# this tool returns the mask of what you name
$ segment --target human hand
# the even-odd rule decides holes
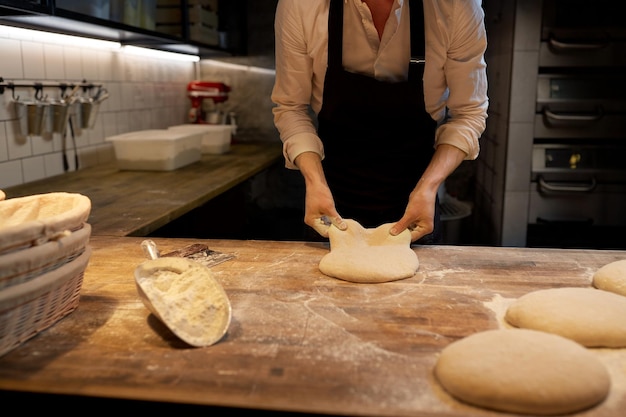
[[[411,233],[411,241],[413,242],[428,234],[432,233],[434,229],[434,222],[436,198],[436,193],[418,191],[414,190],[410,195],[406,210],[403,216],[390,230],[390,234],[396,236],[406,229],[409,229]]]
[[[332,224],[341,230],[346,230],[348,226],[336,210],[331,191],[326,185],[307,186],[305,201],[305,215],[304,222],[322,236],[328,238],[328,230]]]

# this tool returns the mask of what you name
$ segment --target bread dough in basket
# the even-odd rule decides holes
[[[323,257],[319,264],[320,271],[329,276],[351,282],[368,283],[376,283],[385,282],[408,278],[414,276],[418,269],[419,263],[417,255],[410,246],[411,240],[410,230],[405,230],[395,237],[388,233],[393,223],[388,223],[372,229],[366,229],[354,220],[347,219],[348,230],[343,231],[331,225],[329,229],[330,252]]]

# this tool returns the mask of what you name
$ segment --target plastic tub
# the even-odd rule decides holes
[[[198,132],[167,129],[137,131],[105,138],[113,143],[117,164],[120,169],[127,170],[171,171],[201,160],[201,145],[202,135]]]
[[[184,124],[169,127],[170,130],[180,131],[192,133],[198,133],[202,135],[201,144],[201,152],[204,154],[223,154],[229,151],[231,145],[233,126],[231,125],[217,124]]]

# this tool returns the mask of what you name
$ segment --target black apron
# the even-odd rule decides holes
[[[420,59],[409,62],[409,80],[401,82],[384,82],[368,76],[345,71],[342,64],[343,16],[344,0],[331,0],[329,16],[328,66],[325,78],[322,108],[318,115],[318,133],[326,150],[323,164],[325,175],[334,198],[337,210],[342,217],[356,220],[365,227],[376,227],[384,223],[395,222],[403,216],[410,194],[432,158],[436,123],[425,110],[423,89],[424,53],[423,6],[421,1],[414,1],[410,9],[411,23],[411,56]],[[435,221],[435,232],[416,243],[435,243],[440,235],[439,209],[437,203]]]

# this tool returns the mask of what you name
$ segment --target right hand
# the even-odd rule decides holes
[[[347,225],[336,210],[333,197],[329,187],[325,184],[319,183],[319,184],[307,186],[305,201],[305,213],[304,222],[322,236],[328,238],[328,230],[331,225],[334,225],[341,230],[347,230]]]
[[[295,163],[302,173],[305,180],[306,193],[305,200],[305,211],[304,222],[322,236],[327,238],[330,225],[334,225],[341,230],[347,230],[347,225],[338,213],[336,209],[333,197],[325,178],[320,155],[313,152],[304,152],[296,158]]]

